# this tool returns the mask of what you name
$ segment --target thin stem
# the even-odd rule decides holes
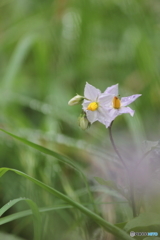
[[[113,139],[111,128],[112,128],[113,120],[108,128],[109,130],[109,134],[110,140],[115,151],[117,155],[121,161],[124,167],[125,168],[129,178],[130,188],[130,197],[131,205],[133,213],[133,217],[136,217],[136,208],[135,204],[134,191],[134,184],[132,176],[132,173],[130,176],[129,171],[129,170],[126,164],[125,163],[125,162],[121,156],[117,148]]]
[[[108,128],[109,132],[109,136],[113,147],[116,153],[121,161],[127,172],[128,172],[128,169],[126,165],[119,152],[117,148],[113,139],[111,128],[113,123],[113,120],[111,124]]]

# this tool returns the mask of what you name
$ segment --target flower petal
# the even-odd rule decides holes
[[[134,113],[134,109],[133,111],[130,107],[122,107],[119,109],[115,109],[113,108],[109,110],[109,113],[110,117],[112,120],[113,121],[116,117],[125,113],[129,113],[133,118]]]
[[[97,111],[86,111],[87,118],[88,120],[91,124],[96,121],[98,120],[97,114],[98,115]]]
[[[135,111],[133,110],[129,107],[121,107],[119,110],[118,116],[119,115],[120,115],[124,113],[128,113],[133,117]]]
[[[137,94],[127,97],[122,97],[121,100],[121,106],[124,107],[122,106],[127,106],[128,105],[134,101],[143,94]]]
[[[107,109],[103,107],[99,107],[97,111],[99,113],[97,115],[98,121],[105,125],[106,125],[106,122],[110,122],[111,120],[108,110],[109,109]]]
[[[100,106],[104,107],[109,108],[113,105],[112,104],[113,95],[109,94],[101,94],[98,100]]]
[[[93,101],[97,101],[98,98],[101,93],[101,91],[93,86],[87,83],[86,83],[84,91],[84,94],[85,98],[86,98]]]
[[[81,108],[85,111],[86,111],[88,106],[88,105],[92,102],[85,99],[82,104],[83,107]]]
[[[112,108],[109,110],[109,115],[112,120],[113,121],[119,114],[120,116],[119,111],[121,109],[116,109]]]
[[[110,127],[111,124],[113,120],[109,121],[106,121],[105,124],[106,128]]]
[[[107,88],[104,93],[111,94],[115,96],[118,96],[118,84],[117,84],[115,85],[114,85],[110,87]]]

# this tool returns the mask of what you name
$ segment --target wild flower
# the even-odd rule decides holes
[[[77,95],[71,99],[68,103],[70,106],[80,104],[82,103],[82,107],[84,114],[85,112],[85,117],[81,117],[81,122],[79,122],[79,126],[80,125],[82,129],[87,129],[88,125],[87,121],[92,124],[96,121],[98,121],[105,125],[108,128],[116,117],[120,115],[125,113],[129,113],[132,117],[134,114],[134,110],[127,106],[134,101],[139,97],[141,96],[141,94],[137,94],[127,97],[122,97],[120,100],[118,93],[118,84],[112,86],[107,88],[104,93],[101,93],[101,91],[88,83],[86,83],[84,91],[84,96],[78,95]]]
[[[83,111],[86,112],[87,119],[88,119],[91,124],[95,122],[96,121],[98,121],[105,125],[110,123],[111,121],[111,120],[108,109],[106,107],[111,98],[111,95],[106,93],[105,94],[101,93],[101,91],[88,83],[86,83],[84,91],[84,100],[82,104],[83,108]]]
[[[141,96],[141,94],[137,94],[126,97],[122,97],[120,100],[118,93],[118,84],[112,86],[107,88],[104,93],[104,94],[112,96],[108,102],[106,103],[105,107],[108,110],[111,121],[109,124],[107,120],[105,126],[108,127],[109,127],[111,122],[118,116],[125,113],[129,113],[132,117],[134,114],[134,110],[127,106],[134,101],[139,97]]]

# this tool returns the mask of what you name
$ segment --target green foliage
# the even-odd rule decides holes
[[[47,191],[52,194],[68,203],[72,206],[76,207],[78,209],[83,213],[90,217],[105,229],[109,232],[118,237],[125,240],[131,240],[132,238],[128,236],[125,232],[113,225],[103,219],[86,208],[78,203],[72,200],[63,194],[56,190],[50,187],[35,179],[21,172],[14,169],[5,168],[3,169],[4,168],[0,169],[1,175],[1,177],[9,170],[14,172],[21,176],[22,176],[28,179]],[[31,203],[30,206],[31,208]],[[2,169],[2,173],[1,171]],[[28,201],[27,199],[26,201]]]
[[[126,198],[127,198],[126,194],[125,193],[120,187],[115,184],[115,182],[111,181],[107,181],[103,179],[98,177],[94,177],[97,182],[102,185],[107,186],[107,187],[112,189],[116,191]]]
[[[32,200],[23,198],[18,198],[20,199],[16,199],[12,200],[8,203],[3,206],[0,210],[0,216],[4,214],[8,209],[12,207],[12,206],[20,201],[24,201],[28,204],[32,211],[33,216],[34,230],[34,240],[40,240],[41,234],[41,218],[38,207],[37,206]],[[8,216],[8,221],[13,220],[12,216]],[[1,217],[0,225],[4,223],[2,219]],[[1,176],[6,172],[2,171]]]
[[[0,223],[1,225],[12,221],[17,219],[22,218],[27,216],[32,215],[32,211],[30,210],[25,210],[27,211],[23,211],[9,215],[10,216],[3,217],[0,219]],[[39,208],[39,212],[42,213],[44,212],[56,210],[63,209],[71,208],[73,206],[68,205],[64,205],[64,204],[60,206],[49,207]]]
[[[125,225],[124,230],[128,232],[132,230],[139,229],[139,231],[144,232],[146,232],[146,227],[153,226],[157,226],[158,231],[159,230],[160,224],[160,216],[159,214],[155,214],[150,212],[146,213],[141,214],[137,217],[131,220]],[[149,229],[148,227],[148,231],[152,231],[151,230],[151,229],[149,230]]]
[[[11,234],[8,234],[0,232],[0,238],[4,240],[25,240],[23,239],[18,237]]]
[[[6,134],[0,134],[0,165],[2,174],[0,192],[0,205],[3,206],[11,200],[24,198],[30,199],[37,205],[42,217],[42,239],[53,240],[66,240],[75,239],[79,240],[100,239],[106,239],[111,238],[95,224],[91,217],[86,217],[45,190],[36,186],[25,178],[21,178],[12,172],[5,174],[4,168],[12,168],[34,178],[58,191],[102,218],[111,224],[115,224],[123,229],[123,223],[133,221],[131,209],[127,202],[120,204],[128,194],[128,180],[118,159],[113,152],[105,127],[96,122],[87,131],[83,131],[79,128],[77,119],[81,112],[81,106],[68,106],[68,101],[77,94],[83,95],[84,87],[86,81],[103,91],[113,84],[119,83],[121,97],[142,92],[141,98],[131,106],[136,110],[133,119],[128,115],[118,117],[114,123],[113,132],[116,143],[135,178],[137,212],[145,212],[149,209],[152,214],[160,214],[159,205],[159,151],[157,147],[160,127],[159,114],[160,72],[159,67],[160,39],[159,28],[160,24],[159,9],[159,0],[129,0],[75,1],[49,0],[45,1],[39,0],[0,0],[0,6],[0,107],[1,111],[0,118],[1,128],[19,141],[15,142]],[[25,210],[24,201],[20,201],[7,211],[0,222],[5,223],[1,227],[4,232],[11,233],[8,238],[14,235],[28,240],[32,238],[32,225],[31,210]],[[94,180],[95,175],[101,179],[97,185]],[[134,171],[134,163],[139,161],[138,169]],[[140,147],[143,140],[147,140],[144,148]],[[19,221],[20,216],[25,216]],[[108,179],[107,183],[102,179]]]

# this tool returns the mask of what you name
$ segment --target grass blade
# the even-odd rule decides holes
[[[31,35],[29,36],[25,36],[18,44],[13,54],[7,69],[6,75],[5,75],[3,80],[2,89],[8,89],[12,88],[16,75],[20,69],[22,65],[25,58],[34,42],[35,42],[36,38],[36,36],[35,35]]]
[[[38,207],[37,207],[36,203],[31,200],[32,199],[23,198],[20,198],[12,200],[11,201],[3,206],[0,210],[0,216],[4,214],[7,210],[11,208],[12,206],[21,201],[25,201],[29,206],[31,209],[30,211],[33,216],[34,232],[34,240],[40,240],[41,234],[41,230],[40,232],[41,226],[41,218]],[[11,215],[7,217],[8,221],[8,222],[12,221],[12,215]],[[1,225],[3,221],[3,217],[1,220],[0,218],[0,225]]]
[[[32,211],[30,210],[24,210],[26,211],[21,211],[17,213],[11,214],[11,215],[0,218],[0,225],[2,225],[15,220],[17,219],[31,215],[32,215]],[[68,205],[58,205],[60,206],[51,207],[47,207],[39,208],[39,212],[42,213],[50,211],[63,209],[72,208],[72,206]]]
[[[127,232],[131,230],[136,228],[140,228],[143,229],[144,227],[155,226],[159,226],[160,224],[160,215],[155,213],[150,212],[146,213],[148,212],[140,214],[138,217],[137,217],[127,222],[127,223],[124,228],[125,231]]]
[[[79,172],[81,172],[81,170],[80,170],[78,165],[75,163],[73,164],[71,160],[65,156],[62,155],[56,152],[41,146],[25,139],[17,136],[9,132],[2,129],[0,129],[0,131],[2,131],[7,134],[16,139],[33,148],[43,153],[54,157],[64,163],[68,165],[73,168]]]
[[[8,171],[10,171],[15,172],[15,173],[28,179],[37,185],[44,189],[48,192],[57,197],[65,201],[65,202],[78,209],[83,213],[87,215],[87,216],[91,218],[101,226],[107,231],[118,237],[119,239],[124,240],[129,240],[133,239],[125,232],[119,228],[110,223],[106,221],[98,215],[91,211],[87,208],[80,204],[74,201],[67,196],[63,194],[55,189],[41,182],[34,178],[33,178],[26,174],[17,170],[8,168],[1,168],[0,171],[0,176],[2,176]]]
[[[73,168],[78,172],[79,172],[82,177],[83,180],[87,189],[90,199],[91,202],[95,211],[96,208],[95,207],[93,198],[87,181],[86,177],[83,173],[80,168],[75,162],[73,164],[72,161],[70,159],[65,156],[62,155],[56,152],[41,146],[32,142],[15,135],[2,129],[0,129],[0,131],[1,131],[20,141],[29,146],[43,153],[51,156],[54,157],[63,163],[68,165],[69,166]]]

